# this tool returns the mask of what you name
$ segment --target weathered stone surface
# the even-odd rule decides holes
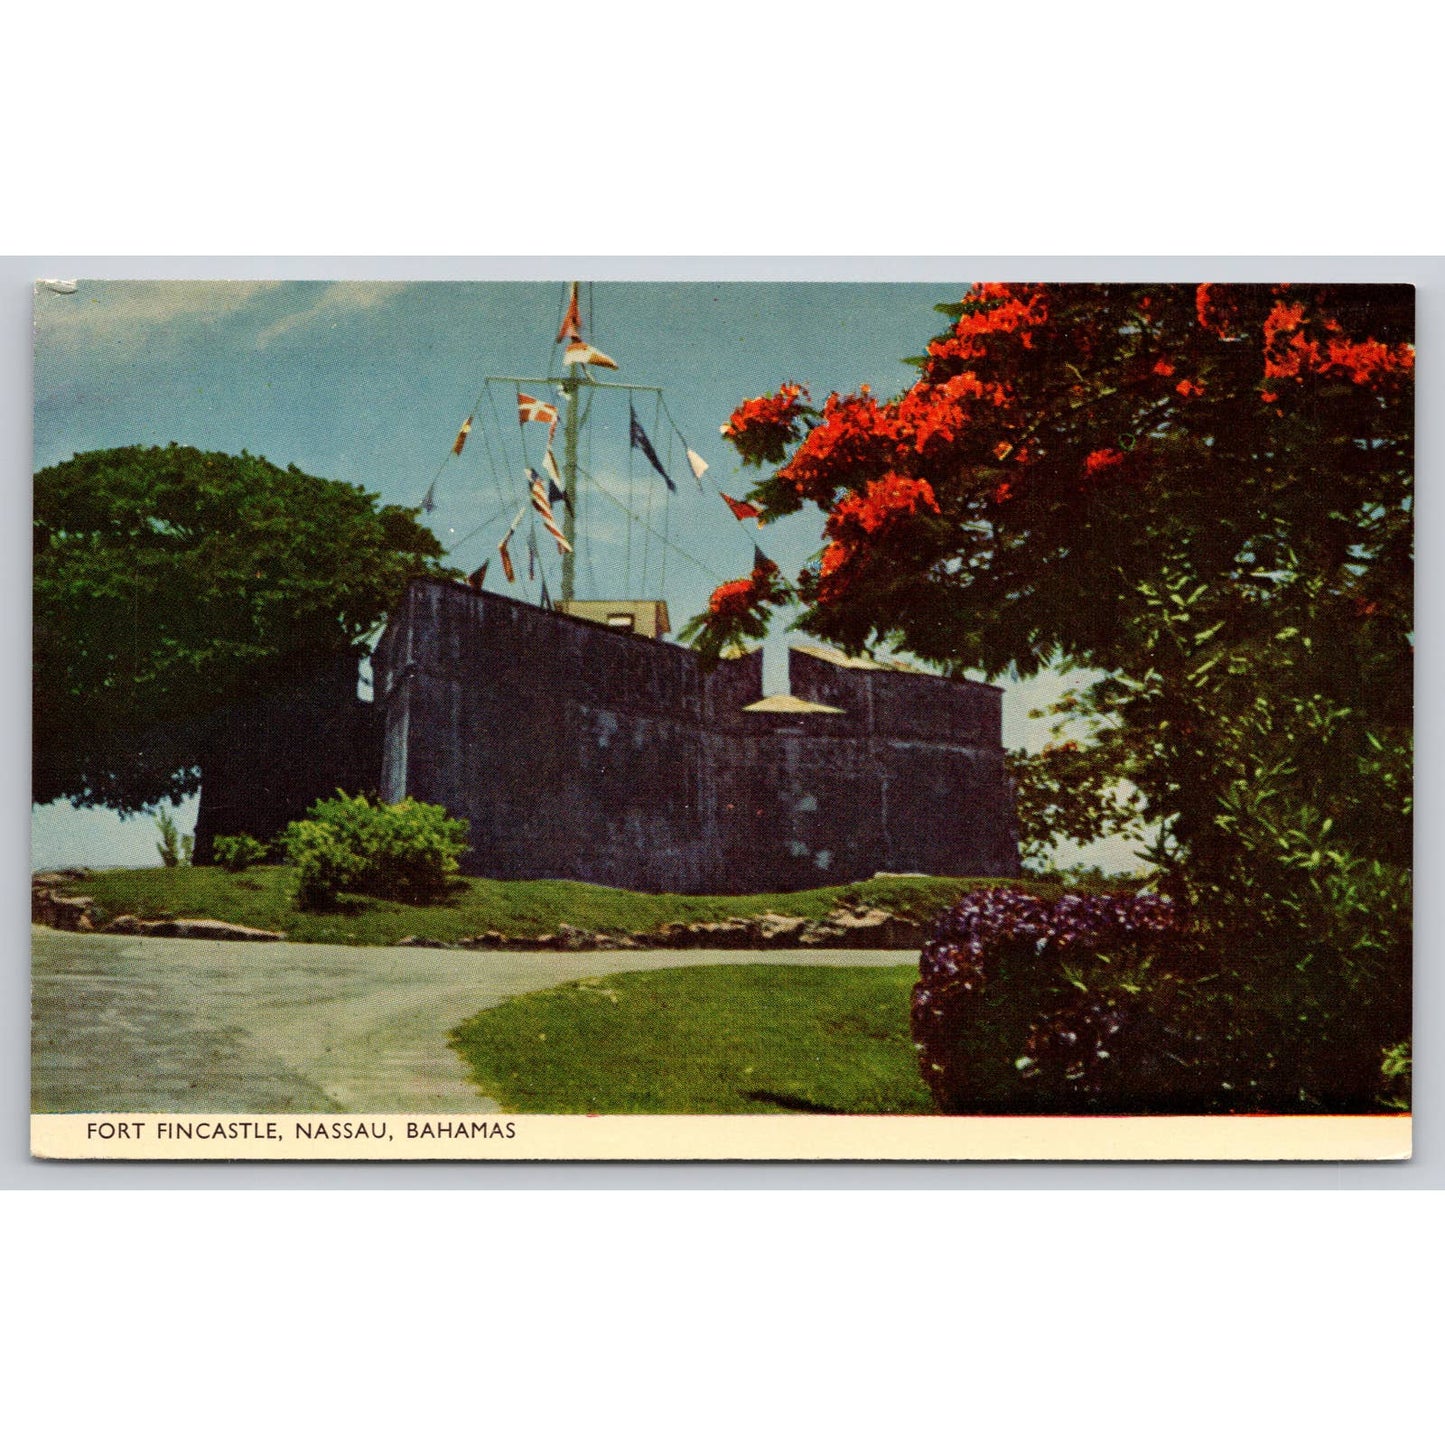
[[[925,931],[921,925],[899,918],[884,910],[874,908],[863,910],[833,910],[822,920],[815,920],[806,926],[799,941],[802,946],[883,949],[921,948]]]
[[[32,887],[32,921],[61,930],[80,932],[92,931],[94,926],[91,910],[94,899],[77,896],[65,896],[47,887]]]
[[[983,684],[876,667],[859,668],[795,650],[790,662],[792,694],[831,712],[747,713],[762,691],[762,653],[727,660],[708,673],[692,651],[446,582],[418,581],[395,612],[373,662],[378,709],[385,714],[382,796],[438,802],[471,823],[466,871],[498,879],[567,878],[651,891],[746,893],[850,882],[878,872],[1011,876],[1018,871],[1014,810],[1001,744],[1001,693]]]
[[[65,887],[89,877],[89,870],[82,867],[72,867],[41,872],[34,874],[32,880],[32,888],[48,888]]]
[[[398,940],[395,946],[400,947],[439,948],[456,948],[460,945],[419,936],[409,935]]]
[[[513,945],[509,936],[493,929],[478,935],[465,937],[458,940],[458,946],[464,949],[487,950],[501,950]]]

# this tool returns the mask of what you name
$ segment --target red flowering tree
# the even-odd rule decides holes
[[[822,509],[824,550],[796,581],[805,628],[846,648],[899,647],[950,670],[1032,673],[1050,664],[1102,669],[1104,682],[1077,692],[1071,714],[1093,746],[1050,754],[1060,804],[1094,759],[1096,790],[1133,783],[1171,886],[1216,924],[1247,906],[1253,926],[1293,928],[1356,972],[1401,959],[1406,935],[1412,578],[1413,291],[1395,286],[1019,285],[975,285],[958,304],[938,307],[950,323],[918,360],[919,378],[898,398],[832,394],[809,416],[795,388],[742,404],[724,431],[746,461],[770,467],[749,495],[769,520],[812,503]],[[718,619],[701,618],[700,641],[725,631]]]
[[[767,635],[771,608],[794,599],[795,595],[782,578],[778,565],[758,552],[754,567],[748,576],[723,583],[711,594],[707,611],[687,624],[680,634],[684,641],[691,641],[712,662],[728,651],[741,646],[745,640],[760,640]]]

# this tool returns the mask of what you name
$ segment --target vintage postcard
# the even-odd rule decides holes
[[[38,281],[35,288],[32,1152],[50,1159],[1401,1159],[1410,1155],[1414,291],[1389,284],[1007,282],[961,274],[955,283]]]

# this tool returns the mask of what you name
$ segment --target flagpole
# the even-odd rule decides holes
[[[570,603],[574,598],[574,582],[577,508],[577,458],[580,415],[578,378],[581,372],[579,363],[568,366],[568,379],[563,385],[567,406],[564,428],[564,448],[563,471],[565,496],[563,526],[568,546],[562,557],[562,577],[561,590],[563,603]]]

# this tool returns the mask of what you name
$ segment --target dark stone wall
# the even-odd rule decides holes
[[[199,865],[212,863],[214,837],[244,832],[268,842],[289,822],[304,815],[313,802],[342,788],[349,792],[375,792],[381,767],[382,740],[379,711],[357,696],[358,659],[353,655],[334,658],[297,683],[271,697],[230,709],[210,720],[201,765],[201,790],[194,859]]]
[[[742,711],[762,694],[761,651],[704,671],[692,652],[449,583],[414,583],[373,658],[378,711],[385,717],[381,796],[439,802],[472,825],[467,872],[498,878],[564,877],[652,891],[723,892],[794,889],[867,877],[877,870],[1013,876],[1018,870],[1012,799],[1003,770],[999,691],[978,684],[845,668],[795,652],[791,659],[794,695],[848,709],[844,714],[761,714]]]

